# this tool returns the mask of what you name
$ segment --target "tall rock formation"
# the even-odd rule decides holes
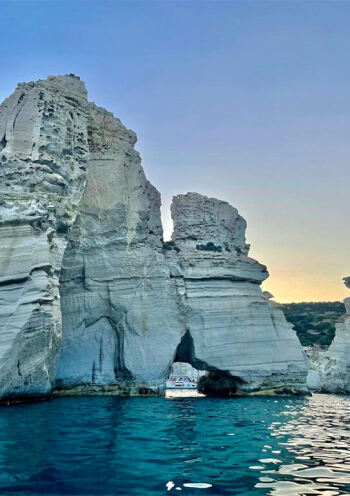
[[[181,361],[188,361],[200,369],[229,372],[235,379],[235,387],[238,391],[247,392],[275,389],[300,391],[305,389],[306,360],[297,336],[285,319],[281,309],[261,292],[260,283],[268,277],[267,268],[248,256],[249,247],[245,239],[246,222],[233,207],[223,201],[193,193],[175,196],[171,207],[174,226],[172,241],[174,250],[168,251],[168,259],[172,278],[177,281],[178,291],[182,298],[182,310],[185,320],[186,331],[179,354]]]
[[[309,356],[310,362],[310,369],[307,380],[310,389],[317,391],[332,393],[350,393],[350,297],[344,299],[346,313],[339,318],[335,326],[335,336],[328,350],[318,350],[311,352]],[[346,287],[350,289],[350,276],[343,279]]]
[[[43,395],[49,393],[54,383],[55,364],[59,350],[62,330],[59,297],[59,278],[61,263],[66,244],[66,235],[76,216],[79,202],[85,186],[85,173],[88,155],[87,130],[88,111],[87,96],[84,84],[77,77],[49,77],[46,81],[19,84],[16,91],[0,105],[0,185],[1,193],[0,222],[0,397]]]
[[[145,178],[139,154],[135,150],[136,136],[109,112],[88,102],[84,84],[75,76],[69,75],[21,85],[0,107],[0,186],[2,191],[0,210],[0,399],[48,394],[55,385],[62,392],[110,392],[117,393],[161,392],[174,361],[184,361],[199,369],[228,375],[238,392],[257,392],[273,390],[305,392],[306,361],[296,335],[284,318],[282,311],[261,292],[260,284],[268,275],[266,268],[247,256],[249,248],[245,241],[245,222],[235,209],[225,202],[192,193],[175,197],[171,208],[175,227],[172,241],[164,243],[160,218],[160,194]]]
[[[181,337],[183,327],[179,313],[175,281],[170,278],[169,270],[162,249],[162,229],[160,215],[160,194],[147,180],[142,169],[140,156],[134,149],[136,136],[105,110],[91,104],[88,128],[90,154],[87,177],[87,186],[81,202],[79,215],[69,237],[69,242],[64,258],[61,279],[61,300],[64,329],[62,347],[57,369],[57,384],[64,387],[74,386],[78,384],[127,386],[134,381],[156,387],[162,384],[172,363],[175,349]]]

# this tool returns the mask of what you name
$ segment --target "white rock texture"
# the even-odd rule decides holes
[[[132,380],[153,385],[163,384],[173,360],[176,348],[183,332],[182,317],[179,313],[175,280],[170,279],[169,269],[162,251],[162,229],[160,217],[160,194],[147,180],[142,169],[140,157],[134,148],[137,137],[109,113],[92,105],[89,126],[90,159],[88,166],[87,185],[80,207],[80,212],[70,236],[64,259],[61,280],[62,311],[64,328],[62,350],[57,369],[57,381],[60,386],[73,386],[81,383],[108,384],[128,380]]]
[[[174,232],[172,241],[164,243],[160,215],[160,194],[145,178],[139,154],[135,150],[136,136],[110,113],[88,101],[84,84],[76,76],[70,75],[19,85],[14,94],[0,106],[0,230],[0,399],[48,394],[55,385],[61,390],[111,388],[115,391],[162,391],[174,361],[188,362],[198,370],[217,370],[230,373],[239,380],[240,393],[269,390],[305,392],[307,361],[291,325],[286,322],[281,308],[261,291],[260,284],[268,275],[266,268],[248,256],[249,247],[245,240],[246,221],[228,203],[193,193],[176,196],[172,206]]]
[[[305,380],[307,369],[307,360],[292,326],[285,319],[282,309],[276,303],[268,301],[271,295],[263,295],[259,285],[268,275],[266,268],[248,256],[249,247],[245,240],[246,222],[231,205],[225,202],[194,193],[174,197],[172,208],[174,231],[171,244],[173,249],[167,252],[172,278],[177,281],[178,291],[182,298],[182,313],[185,320],[187,346],[190,356],[186,359],[198,369],[226,371],[240,380],[240,392],[287,388],[305,392]]]
[[[339,318],[335,326],[336,330],[334,339],[327,350],[314,350],[308,353],[310,361],[310,370],[307,379],[308,386],[312,390],[330,393],[350,393],[350,298],[345,298],[344,302],[346,313]],[[344,282],[346,287],[350,288],[350,277],[345,277]]]
[[[79,202],[85,186],[85,172],[88,154],[87,132],[88,107],[85,86],[77,77],[50,77],[46,80],[33,83],[19,84],[16,91],[0,105],[0,244],[0,397],[40,396],[49,393],[55,381],[54,373],[61,337],[61,315],[59,297],[59,274],[66,243],[66,233],[75,220]]]
[[[204,375],[205,375],[205,371],[203,371],[196,369],[188,363],[186,362],[174,362],[171,368],[169,377],[188,377],[192,380],[198,382],[199,378]]]

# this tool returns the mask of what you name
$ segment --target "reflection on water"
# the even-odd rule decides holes
[[[160,398],[61,398],[50,402],[0,409],[0,495],[114,495],[118,496],[197,495],[307,495],[312,494],[329,496],[350,494],[350,398],[324,395],[316,395],[306,398],[257,398],[227,399],[190,398],[167,400]]]
[[[288,455],[276,463],[277,467],[265,459],[265,468],[260,473],[268,475],[269,480],[262,476],[256,487],[265,489],[268,494],[277,495],[319,494],[328,495],[348,494],[350,490],[350,398],[326,395],[315,395],[298,407],[292,404],[285,406],[280,415],[290,419],[282,423],[272,421],[269,427],[271,431],[270,435],[284,450]],[[289,454],[292,458],[293,463],[286,463]]]

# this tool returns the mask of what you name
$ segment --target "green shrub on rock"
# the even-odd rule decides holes
[[[196,247],[197,250],[208,251],[218,252],[222,252],[222,246],[218,245],[217,247],[213,242],[209,242],[205,245],[201,244],[202,245],[197,244]]]

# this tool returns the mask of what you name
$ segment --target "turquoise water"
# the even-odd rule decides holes
[[[320,494],[328,496],[350,493],[350,398],[324,395],[315,395],[307,398],[253,398],[231,399],[188,398],[184,399],[92,397],[88,398],[61,398],[48,402],[0,408],[0,495],[115,495],[119,496],[196,495],[279,495]]]

